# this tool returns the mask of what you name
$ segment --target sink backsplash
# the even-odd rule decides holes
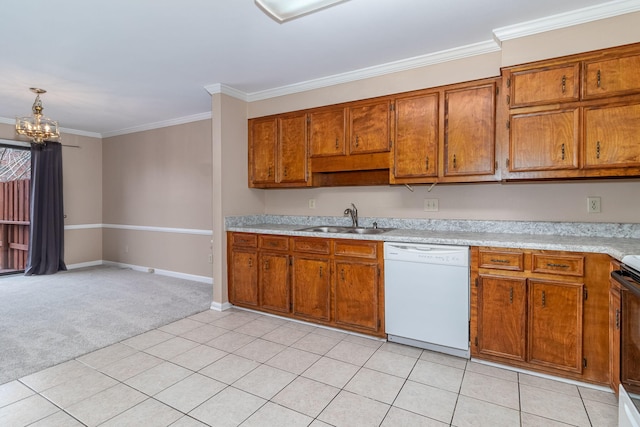
[[[516,221],[503,220],[499,221],[471,220],[415,219],[360,217],[359,224],[363,227],[371,227],[373,222],[377,222],[378,227],[446,232],[465,232],[548,235],[598,237],[629,238],[640,238],[640,224],[632,223],[591,223]],[[351,219],[347,217],[327,216],[291,216],[262,214],[264,215],[230,216],[225,218],[225,228],[261,224],[278,224],[307,226],[322,225],[351,226]]]

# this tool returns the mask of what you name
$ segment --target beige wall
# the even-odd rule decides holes
[[[211,278],[211,265],[208,257],[211,252],[212,208],[212,170],[211,121],[204,120],[195,122],[103,139],[103,149],[102,222],[106,225],[103,231],[103,259],[110,261]]]
[[[100,227],[102,220],[102,140],[98,138],[69,134],[62,134],[61,142],[63,146],[63,188],[65,217],[65,250],[64,261],[68,265],[96,262],[102,260],[102,233]],[[0,124],[0,138],[16,139],[15,130],[12,125]]]
[[[355,202],[362,216],[391,217],[570,221],[585,222],[640,222],[640,201],[637,196],[640,183],[636,180],[604,180],[602,181],[522,183],[451,184],[437,186],[429,193],[426,186],[414,186],[414,193],[401,186],[329,188],[285,190],[265,190],[264,213],[292,215],[325,215],[340,216],[348,203]],[[253,117],[357,99],[498,75],[500,66],[537,60],[640,41],[640,12],[502,42],[501,51],[374,78],[251,103],[248,116]],[[602,214],[588,214],[586,210],[586,196],[600,196],[602,200]],[[440,212],[423,212],[423,198],[439,198]],[[308,201],[316,198],[316,209],[308,209]]]

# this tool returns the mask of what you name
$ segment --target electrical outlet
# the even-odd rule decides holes
[[[424,199],[424,211],[430,212],[434,212],[439,211],[439,208],[438,199]]]
[[[314,199],[309,199],[308,202],[308,207],[311,209],[315,209],[316,207],[316,200]]]
[[[602,198],[593,196],[594,197],[587,197],[587,212],[590,213],[600,213],[601,211],[601,199]]]

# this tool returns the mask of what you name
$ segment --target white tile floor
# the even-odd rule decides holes
[[[617,400],[612,393],[515,372],[445,355],[234,309],[224,312],[206,311],[0,386],[0,426],[207,426],[280,427],[311,426],[382,426],[386,427],[419,426],[475,426],[506,427],[581,426],[605,427],[617,425]]]

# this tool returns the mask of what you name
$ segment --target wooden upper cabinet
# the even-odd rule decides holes
[[[249,149],[251,174],[250,184],[267,184],[276,182],[276,156],[277,134],[277,120],[274,118],[263,118],[249,121],[250,145]]]
[[[612,167],[616,168],[635,167],[640,167],[640,102],[626,105],[585,107],[584,112],[584,146],[585,168],[593,168]]]
[[[640,93],[640,53],[623,55],[616,58],[585,61],[584,66],[584,93],[583,97],[586,99],[607,96],[616,96]]]
[[[309,157],[315,157],[345,155],[346,153],[345,135],[346,121],[346,113],[344,108],[337,108],[337,109],[313,111],[309,113]]]
[[[282,116],[278,118],[279,127],[278,150],[278,183],[305,183],[307,179],[307,117],[305,113],[288,116]]]
[[[577,169],[579,165],[578,161],[579,139],[579,107],[563,110],[542,111],[520,114],[513,114],[510,119],[509,170],[514,172],[548,170],[569,169]]]
[[[511,108],[517,107],[575,101],[580,100],[580,62],[557,65],[511,72],[507,85],[510,89],[509,104]]]
[[[496,105],[495,101],[496,85],[495,81],[490,83],[444,91],[445,118],[444,129],[444,176],[495,175],[495,123]]]
[[[249,120],[249,167],[251,172],[249,186],[254,187],[272,187],[305,186],[307,181],[307,134],[306,113],[286,115],[255,119]]]
[[[380,152],[389,152],[391,144],[390,133],[391,107],[391,102],[389,99],[367,103],[359,103],[349,107],[349,118],[350,140],[349,150],[351,154],[373,153]]]
[[[438,116],[439,92],[428,94],[395,99],[395,117],[394,174],[395,178],[438,177],[439,114]]]

